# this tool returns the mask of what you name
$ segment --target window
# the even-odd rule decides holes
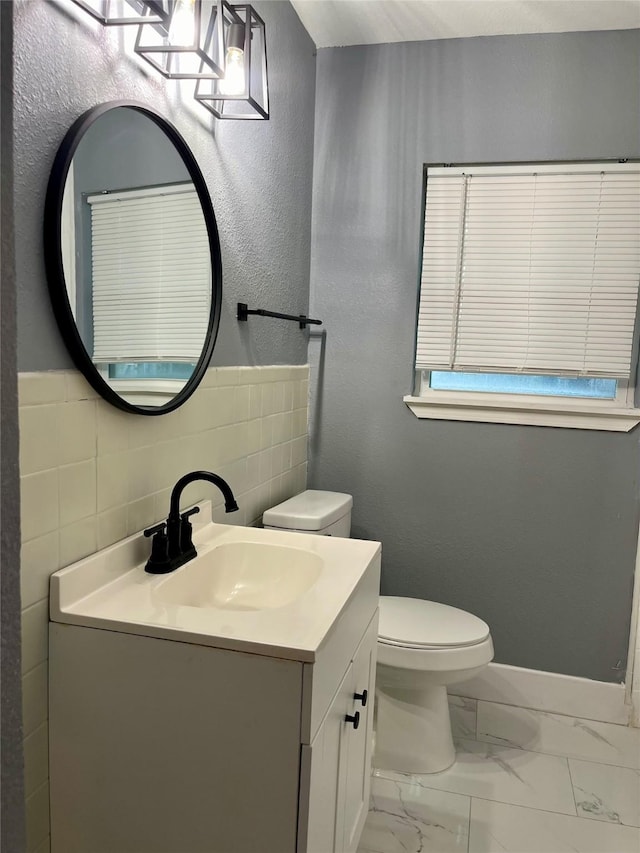
[[[108,368],[108,379],[159,379],[188,381],[196,367],[196,363],[180,362],[164,362],[135,362],[109,363]]]
[[[209,242],[206,226],[196,191],[190,183],[94,195],[87,198],[91,208],[93,361],[101,364],[164,362],[196,363],[199,359],[209,320],[211,291]]]
[[[637,356],[636,320],[640,271],[640,168],[638,163],[568,163],[500,166],[428,168],[426,175],[424,237],[416,348],[416,394],[404,399],[418,417],[547,424],[626,431],[640,421],[633,399]]]
[[[170,400],[184,387],[199,360],[209,321],[211,292],[210,255],[207,229],[197,194],[191,182],[90,195],[92,284],[91,299],[91,332],[86,338],[92,342],[93,361],[110,386],[133,405],[160,405]]]

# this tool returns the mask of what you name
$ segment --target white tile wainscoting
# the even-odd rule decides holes
[[[308,366],[210,368],[193,396],[175,412],[155,418],[124,413],[102,401],[77,371],[57,371],[19,375],[22,538],[21,571],[22,613],[23,706],[28,853],[45,853],[49,850],[47,665],[48,655],[48,583],[52,572],[167,517],[171,487],[182,474],[197,469],[213,470],[230,482],[241,511],[226,516],[220,494],[204,482],[185,488],[184,505],[208,498],[214,503],[216,521],[253,525],[267,508],[306,488]]]
[[[371,805],[358,853],[532,853],[638,853],[640,843],[640,729],[452,696],[450,700],[452,723],[458,756],[455,766],[439,774],[411,775],[378,770],[373,775]]]

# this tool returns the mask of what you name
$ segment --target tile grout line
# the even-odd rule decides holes
[[[482,702],[489,705],[495,705],[506,708],[524,711],[534,714],[538,714],[546,716],[567,718],[572,719],[579,719],[585,722],[605,725],[626,729],[638,729],[640,726],[634,726],[630,723],[615,722],[610,720],[605,720],[598,718],[583,718],[570,714],[552,710],[537,708],[505,702],[501,702],[491,699],[482,699],[466,695],[451,693],[449,696],[472,700],[479,703]],[[608,684],[613,684],[616,682],[605,682]]]
[[[589,821],[607,826],[623,827],[637,830],[640,834],[640,826],[637,824],[623,823],[622,821],[618,822],[607,820],[603,820],[600,818],[586,814],[581,815],[577,815],[577,819],[581,821]]]
[[[21,609],[21,614],[25,613],[29,610],[42,603],[49,600],[49,593]],[[52,574],[60,570],[59,569],[55,569]]]
[[[608,821],[602,821],[595,818],[582,817],[581,815],[555,811],[534,806],[494,799],[483,797],[476,795],[463,794],[458,791],[451,791],[439,788],[430,788],[421,785],[422,788],[437,793],[444,793],[468,798],[471,801],[476,800],[516,808],[521,808],[530,811],[570,818],[574,818],[579,821],[590,820],[605,826],[611,826],[624,827],[630,829],[640,829],[640,828],[630,824],[615,823]],[[411,781],[405,782],[395,779],[390,779],[380,776],[379,778],[401,784],[411,784]]]
[[[49,727],[48,726],[48,718],[39,723],[39,724],[26,735],[24,736],[23,740],[25,740],[30,737],[35,733],[41,728],[45,726]]]
[[[500,741],[497,736],[485,734],[477,736],[475,740],[481,744],[500,747],[528,752],[538,755],[544,755],[557,758],[563,758],[570,760],[582,761],[600,766],[607,766],[621,769],[640,770],[640,761],[638,767],[630,767],[627,765],[617,764],[601,761],[597,761],[592,758],[586,758],[575,755],[569,755],[557,753],[546,752],[539,750],[529,749],[511,742]],[[495,737],[493,741],[479,740],[481,736],[488,737]],[[457,740],[463,740],[466,738],[457,738]],[[577,720],[583,718],[573,718]],[[622,728],[631,728],[622,726]]]
[[[48,778],[35,788],[28,797],[24,798],[27,800],[32,799],[39,792],[44,788],[49,786],[50,779]]]
[[[580,817],[577,811],[577,805],[575,793],[575,787],[572,776],[571,769],[568,756],[566,759],[569,776],[571,787],[572,792],[572,796],[576,813],[576,817]]]
[[[471,830],[473,819],[475,801],[490,803],[515,809],[525,809],[530,812],[534,812],[541,820],[546,815],[556,815],[560,818],[567,818],[571,821],[575,820],[578,822],[572,826],[576,827],[585,825],[580,816],[565,813],[551,812],[545,809],[541,809],[512,803],[507,803],[497,800],[488,800],[482,797],[461,795],[456,792],[446,792],[456,796],[466,796],[469,800],[469,811],[468,834],[466,850],[469,853],[471,848]],[[608,833],[607,826],[611,829],[615,827],[620,830],[635,831],[639,839],[638,827],[627,824],[618,824],[605,821],[597,821],[602,827],[604,833]],[[444,793],[439,789],[428,789],[434,791],[434,793]],[[398,785],[398,780],[387,780],[393,781]]]
[[[478,706],[481,703],[486,705],[526,712],[528,714],[554,718],[559,717],[564,719],[579,720],[583,722],[606,726],[610,726],[614,728],[629,729],[640,728],[640,727],[635,727],[628,723],[618,723],[608,720],[604,720],[596,718],[585,718],[556,711],[545,710],[531,707],[484,699],[477,699]],[[466,698],[471,699],[474,697],[465,697],[461,696],[457,698]],[[452,696],[457,696],[457,694],[449,694]]]
[[[49,789],[47,799],[47,812],[49,816],[47,830],[46,834],[40,837],[34,842],[34,846],[31,850],[35,851],[42,845],[46,838],[50,838],[51,830],[50,818],[51,800],[51,793]],[[48,777],[47,780],[40,785],[25,799],[25,803],[32,799],[45,787],[49,788],[50,779]],[[31,853],[31,851],[27,852]]]
[[[22,673],[22,678],[24,678],[28,675],[32,673],[35,669],[48,663],[48,658],[47,658],[34,665],[27,670]]]
[[[417,780],[418,774],[407,774],[406,781],[403,779],[392,778],[381,775],[379,769],[377,778],[387,779],[389,781],[402,784],[418,784],[419,787],[427,790],[441,792],[478,799],[483,801],[500,803],[506,805],[515,806],[541,812],[579,818],[576,808],[576,815],[567,812],[555,811],[551,809],[500,800],[464,793],[460,791],[450,790],[446,788],[434,788]],[[555,756],[549,756],[547,757],[558,758],[565,762],[568,769],[568,759],[563,757]],[[573,794],[573,785],[571,779],[570,770],[569,772],[569,778],[572,790],[572,798],[575,806],[575,797]],[[393,772],[398,773],[398,771],[388,771]]]
[[[595,761],[591,759],[583,758],[572,755],[570,756],[560,756],[565,758],[569,761],[580,761],[598,766],[609,767],[617,769],[634,771],[636,772],[640,772],[640,767],[630,767],[626,765],[613,764],[606,762]]]

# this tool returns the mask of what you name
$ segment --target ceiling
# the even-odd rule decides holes
[[[303,24],[318,47],[456,38],[505,34],[561,32],[640,28],[640,0],[291,0]]]

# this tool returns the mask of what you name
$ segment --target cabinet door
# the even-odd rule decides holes
[[[350,664],[311,745],[302,747],[301,768],[301,777],[303,788],[301,792],[298,853],[342,853],[342,825],[337,826],[339,783],[339,770],[341,766],[341,749],[345,715],[352,698],[351,675],[352,664]],[[307,789],[305,785],[305,779],[309,780]]]
[[[340,750],[340,763],[337,801],[338,807],[335,850],[341,853],[355,853],[369,808],[373,714],[378,620],[376,613],[359,646],[347,675],[347,714],[351,716],[359,714],[358,729],[343,717]]]
[[[355,853],[369,807],[370,773],[377,634],[377,612],[360,643],[311,745],[302,747],[298,853]],[[367,690],[366,705],[355,694],[362,694]],[[358,717],[358,728],[346,717]]]

